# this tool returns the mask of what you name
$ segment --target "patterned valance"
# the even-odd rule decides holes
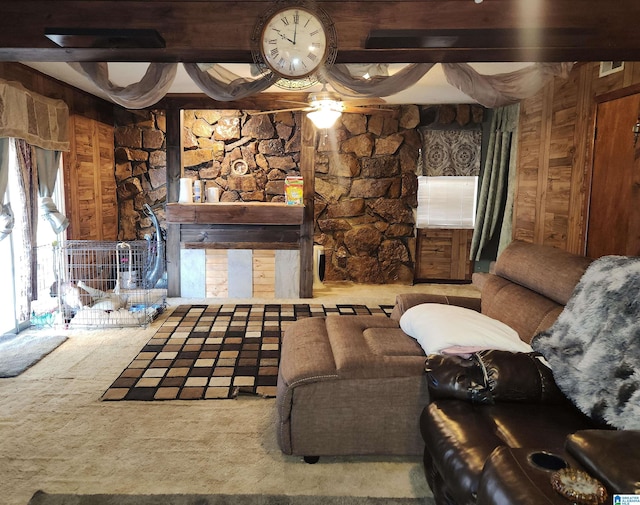
[[[422,166],[418,167],[418,175],[435,176],[478,176],[480,171],[482,132],[478,130],[438,130],[422,129]]]
[[[68,106],[61,100],[48,98],[28,90],[19,83],[0,79],[0,137],[8,137],[24,139],[30,144],[44,149],[56,151],[69,151],[68,121],[69,115]]]

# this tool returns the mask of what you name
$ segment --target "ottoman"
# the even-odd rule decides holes
[[[424,447],[419,428],[420,413],[428,402],[428,390],[424,371],[425,355],[418,343],[401,330],[396,320],[380,315],[329,316],[298,320],[287,329],[283,337],[277,388],[277,437],[280,448],[284,454],[303,456],[307,462],[314,462],[321,456],[360,455],[421,455]]]

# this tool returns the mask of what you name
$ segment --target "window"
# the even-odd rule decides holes
[[[10,201],[16,223],[11,234],[0,242],[0,276],[7,281],[7,289],[2,290],[0,309],[0,333],[18,332],[30,324],[29,296],[31,299],[31,311],[49,310],[57,306],[56,299],[50,297],[50,289],[55,279],[54,251],[52,245],[55,240],[62,240],[64,233],[57,237],[50,225],[40,213],[37,228],[37,243],[33,245],[37,248],[37,293],[31,293],[26,281],[28,277],[24,274],[30,267],[25,251],[29,245],[24,243],[23,229],[26,218],[26,203],[19,184],[20,172],[14,143],[12,140],[9,144],[9,173],[6,200]],[[56,188],[52,197],[59,210],[64,213],[62,170],[59,168]]]
[[[26,267],[23,252],[21,226],[25,219],[25,210],[19,184],[19,174],[18,163],[13,141],[9,141],[9,166],[8,183],[4,202],[10,201],[15,223],[12,232],[0,242],[0,274],[3,279],[7,279],[9,289],[3,289],[2,302],[0,309],[0,333],[17,332],[28,318],[25,313],[25,309],[21,309],[25,299],[25,293],[21,286],[22,273]]]
[[[444,228],[473,228],[475,222],[478,176],[418,176],[418,193],[417,228],[437,227]]]

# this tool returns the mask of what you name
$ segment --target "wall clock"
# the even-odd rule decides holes
[[[280,4],[268,11],[257,21],[252,39],[252,52],[254,61],[262,74],[272,73],[281,78],[274,84],[285,89],[302,89],[318,83],[317,71],[334,63],[337,53],[337,39],[334,25],[328,15],[321,9],[308,7],[304,4]]]

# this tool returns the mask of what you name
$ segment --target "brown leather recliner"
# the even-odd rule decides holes
[[[479,354],[481,363],[454,357],[432,356],[427,357],[427,372],[430,395],[433,400],[421,415],[421,432],[426,446],[424,458],[425,473],[438,504],[513,503],[538,503],[529,489],[526,502],[496,500],[504,479],[522,484],[530,480],[532,475],[538,475],[544,482],[536,487],[547,492],[561,504],[563,499],[553,493],[549,483],[549,468],[544,468],[545,461],[536,462],[534,454],[556,455],[566,462],[572,460],[564,447],[566,437],[578,430],[601,428],[576,409],[556,387],[551,374],[533,354],[484,351]],[[496,450],[516,450],[509,460],[511,467],[503,458],[493,476],[485,472],[486,462],[493,458]],[[487,492],[480,498],[480,487]]]
[[[609,496],[608,504],[614,494],[640,494],[640,430],[615,430],[595,423],[581,414],[566,400],[540,393],[539,382],[532,376],[529,384],[520,384],[529,396],[523,400],[518,391],[519,400],[497,397],[492,403],[491,394],[474,397],[481,400],[438,399],[424,410],[421,419],[421,428],[426,447],[424,459],[426,476],[438,504],[518,505],[565,505],[570,502],[552,489],[550,481],[552,472],[567,467],[581,469],[604,485]],[[446,376],[451,378],[454,374],[450,369]]]
[[[551,473],[564,465],[583,469],[607,486],[609,493],[640,493],[640,432],[614,430],[597,424],[579,411],[558,389],[551,374],[534,353],[517,354],[498,351],[483,351],[467,359],[451,356],[431,355],[425,360],[430,403],[421,414],[420,427],[425,446],[424,458],[425,474],[438,504],[521,505],[570,503],[550,486]],[[515,329],[523,341],[530,342],[535,335],[551,326],[571,296],[574,288],[590,263],[589,259],[549,247],[515,242],[504,251],[496,263],[494,273],[482,276],[481,311]]]

